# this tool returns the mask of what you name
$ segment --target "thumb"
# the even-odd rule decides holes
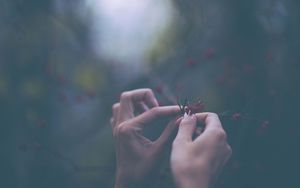
[[[173,136],[174,139],[175,130],[177,130],[179,124],[182,118],[176,118],[174,119],[168,123],[168,124],[160,136],[155,142],[157,144],[158,148],[161,148],[165,146],[170,141]]]
[[[189,141],[188,142],[192,141],[193,134],[196,128],[197,120],[196,116],[194,114],[190,115],[185,114],[179,126],[179,129],[176,137],[175,140],[185,141]]]

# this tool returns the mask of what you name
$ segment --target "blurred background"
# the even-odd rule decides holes
[[[292,0],[192,0],[188,1],[178,0],[30,0],[0,0],[0,94],[1,156],[0,187],[32,188],[39,187],[48,188],[113,187],[115,166],[115,158],[113,142],[109,122],[112,104],[118,101],[120,93],[127,90],[139,88],[152,88],[158,98],[160,105],[176,104],[177,100],[182,101],[187,98],[190,102],[203,101],[205,105],[205,111],[212,111],[219,114],[233,149],[233,155],[220,178],[217,187],[242,187],[246,188],[285,187],[299,187],[299,126],[298,114],[299,110],[300,52],[300,1]],[[162,171],[155,187],[174,187],[167,165]]]

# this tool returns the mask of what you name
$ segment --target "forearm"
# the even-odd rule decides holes
[[[136,187],[134,183],[130,180],[130,178],[123,176],[117,173],[115,181],[115,187],[113,188],[134,188]]]
[[[194,180],[184,180],[180,181],[176,181],[176,184],[177,188],[212,188],[207,185],[209,184],[200,181]]]
[[[175,180],[175,181],[177,188],[212,188],[209,185],[208,181],[199,179],[189,178],[184,178],[186,179]]]
[[[178,188],[212,188],[211,181],[211,175],[209,174],[209,170],[208,170],[202,166],[201,168],[199,164],[197,168],[195,168],[192,166],[191,166],[185,170],[184,169],[184,168],[178,171],[174,172],[173,176],[174,178],[175,183],[177,187]]]
[[[114,188],[142,188],[140,187],[147,188],[152,188],[152,182],[147,181],[147,179],[142,179],[125,176],[116,175],[115,185]]]

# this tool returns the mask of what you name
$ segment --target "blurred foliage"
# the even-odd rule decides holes
[[[218,187],[297,187],[297,167],[299,153],[297,144],[300,136],[297,115],[298,109],[300,57],[298,52],[300,27],[298,22],[300,17],[300,2],[291,0],[239,1],[241,0],[211,1],[206,0],[194,1],[173,0],[174,18],[168,29],[157,35],[158,42],[149,51],[145,59],[145,70],[141,70],[141,76],[128,84],[122,76],[132,74],[130,64],[126,67],[120,62],[112,62],[96,54],[92,48],[92,44],[90,27],[93,23],[90,12],[84,10],[82,1],[17,0],[13,1],[1,0],[0,5],[0,90],[2,141],[1,159],[2,163],[0,187],[113,187],[115,162],[113,142],[109,125],[111,105],[117,101],[121,91],[149,86],[153,89],[162,105],[173,104],[179,99],[187,98],[192,101],[203,100],[207,110],[217,112],[220,116],[234,151],[232,159],[220,179]],[[172,182],[167,164],[156,187],[172,187]]]

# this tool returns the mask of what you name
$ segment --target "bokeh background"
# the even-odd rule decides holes
[[[299,187],[299,125],[300,37],[300,1],[293,0],[134,0],[0,0],[0,100],[1,148],[0,187],[15,188],[70,188],[100,188],[113,187],[115,166],[115,158],[113,142],[109,122],[112,104],[117,102],[122,91],[139,88],[152,88],[159,100],[160,105],[176,104],[176,100],[204,101],[206,111],[212,111],[219,114],[233,149],[233,155],[218,182],[217,187],[235,187],[254,188],[277,187]],[[160,173],[156,187],[173,187],[168,164]]]

